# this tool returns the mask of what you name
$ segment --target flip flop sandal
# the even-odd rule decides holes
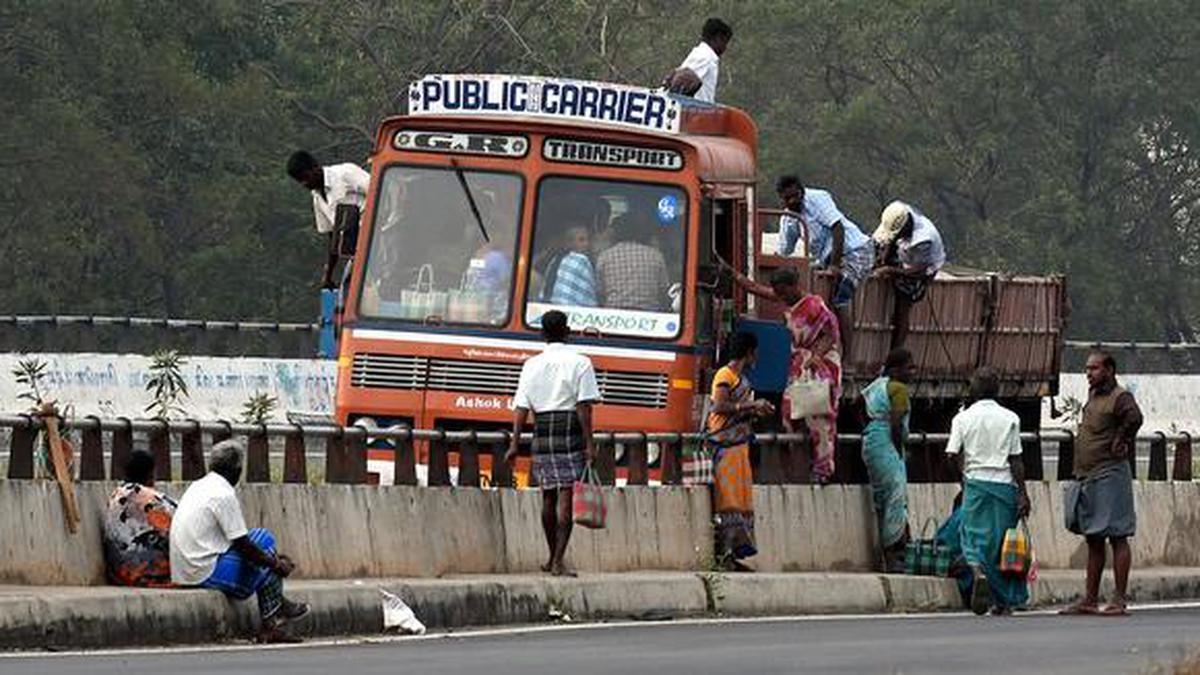
[[[1125,605],[1112,603],[1108,605],[1102,610],[1098,614],[1108,617],[1114,617],[1129,616],[1129,611]]]
[[[981,616],[987,613],[991,601],[990,590],[990,586],[986,576],[979,568],[973,567],[972,571],[973,579],[971,597],[971,609],[976,615]]]

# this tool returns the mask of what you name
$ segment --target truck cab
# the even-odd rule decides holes
[[[565,312],[575,333],[571,343],[593,360],[602,397],[593,418],[598,431],[689,432],[699,429],[701,404],[721,339],[741,318],[774,321],[781,308],[748,297],[720,272],[724,264],[761,279],[780,264],[800,267],[813,291],[827,295],[829,280],[800,258],[779,258],[769,242],[779,213],[756,205],[757,128],[746,112],[657,91],[615,84],[511,75],[431,75],[410,84],[408,114],[383,121],[371,157],[371,182],[339,327],[336,421],[373,428],[500,430],[511,425],[513,398],[523,362],[543,348],[539,319],[550,308]],[[1008,396],[1024,400],[1055,393],[1065,294],[1061,278],[1016,278],[970,272],[941,276],[912,315],[911,343],[920,373],[915,395],[943,407],[963,394],[971,369],[985,362],[1002,368]],[[886,281],[870,279],[855,298],[855,353],[842,356],[851,400],[877,371],[888,350],[891,291]],[[385,442],[372,449],[373,459],[388,460]],[[786,361],[775,360],[763,368],[786,369]],[[379,471],[386,483],[387,461]]]
[[[340,326],[336,415],[339,423],[443,429],[496,429],[511,424],[512,399],[523,361],[542,350],[539,319],[549,308],[566,312],[577,335],[571,342],[594,362],[602,397],[594,418],[597,429],[616,431],[689,431],[697,429],[700,389],[714,353],[717,320],[730,304],[718,297],[718,254],[746,265],[756,177],[756,127],[744,112],[645,89],[604,83],[512,76],[429,76],[411,84],[409,113],[382,123],[371,160],[372,179]]]

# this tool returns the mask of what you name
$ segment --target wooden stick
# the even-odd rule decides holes
[[[42,405],[41,411],[46,427],[49,448],[56,480],[59,484],[67,527],[71,534],[77,533],[81,518],[74,489],[73,478],[70,473],[68,460],[69,444],[62,439],[59,430],[59,422],[55,408],[51,402]]]

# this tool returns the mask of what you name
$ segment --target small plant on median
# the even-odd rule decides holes
[[[150,376],[144,389],[152,394],[152,402],[145,407],[145,412],[153,412],[153,418],[166,420],[174,413],[185,413],[181,401],[189,396],[187,385],[182,374],[182,369],[186,362],[176,350],[161,350],[151,355]]]
[[[246,423],[259,425],[266,424],[271,418],[278,404],[278,399],[268,393],[256,391],[243,405],[242,421]]]
[[[48,375],[48,363],[35,357],[18,361],[17,367],[11,371],[17,384],[25,388],[18,394],[18,399],[33,403],[29,412],[42,415],[44,406],[49,403],[56,416],[68,420],[74,417],[73,405],[68,404],[60,408],[56,401],[50,400],[45,380]],[[34,478],[48,478],[54,476],[49,445],[50,441],[47,432],[40,428],[35,439]],[[73,476],[75,471],[75,462],[74,458],[75,436],[68,426],[60,429],[60,435],[65,443],[68,473]]]
[[[31,358],[18,361],[17,367],[11,371],[18,385],[26,388],[18,394],[18,399],[31,401],[37,409],[45,402],[43,381],[46,377],[47,363],[37,358]]]

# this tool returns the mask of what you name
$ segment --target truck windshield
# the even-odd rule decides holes
[[[675,186],[566,177],[549,177],[540,182],[533,240],[530,291],[525,310],[526,324],[537,327],[544,312],[554,308],[567,313],[573,330],[595,330],[602,334],[668,339],[679,335],[687,216],[687,193]]]
[[[513,264],[521,206],[522,178],[514,174],[462,170],[462,181],[453,169],[393,166],[385,170],[378,199],[359,308],[365,317],[462,324],[503,325],[508,319],[514,272]],[[490,241],[485,240],[469,201],[473,198]]]

